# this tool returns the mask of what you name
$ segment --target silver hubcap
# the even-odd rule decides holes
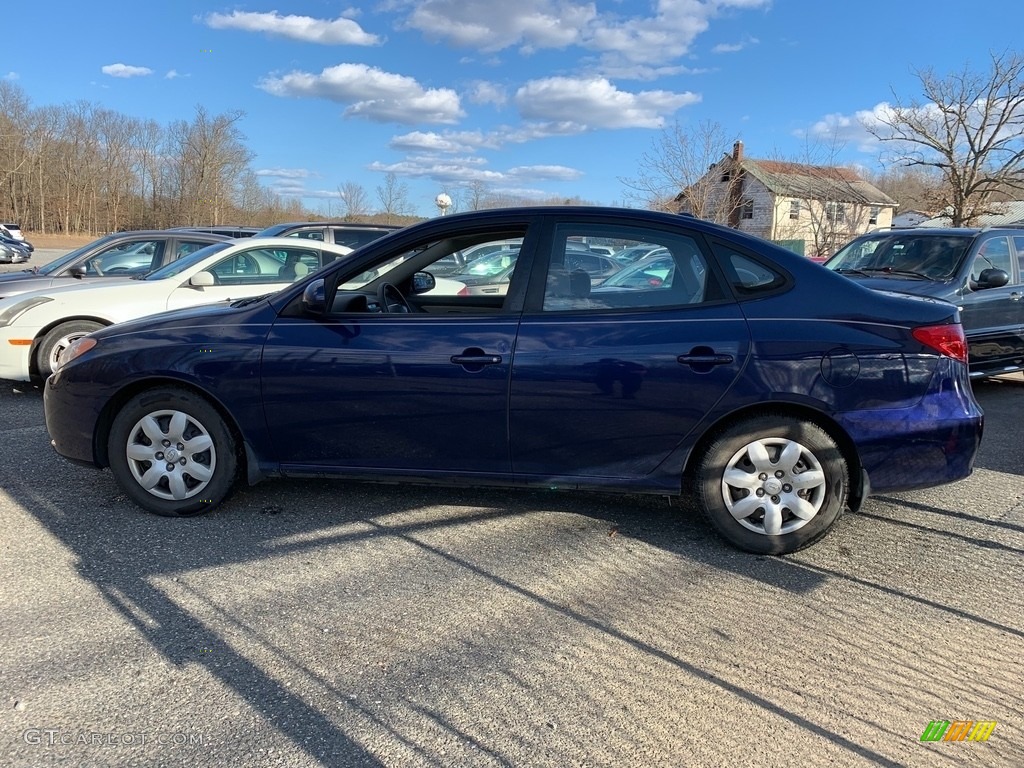
[[[86,332],[78,332],[66,335],[57,340],[51,349],[49,355],[49,362],[51,371],[55,370],[62,354],[72,342],[90,333]]]
[[[200,494],[212,479],[216,466],[216,454],[212,438],[200,422],[183,412],[172,410],[163,410],[150,413],[139,420],[130,432],[126,448],[126,454],[132,475],[142,488],[158,498],[169,500],[185,500]]]
[[[820,511],[826,496],[826,479],[820,463],[810,451],[799,443],[783,438],[767,438],[749,443],[729,460],[723,475],[722,490],[726,507],[737,522],[749,530],[765,535],[778,535],[792,532],[807,524]]]

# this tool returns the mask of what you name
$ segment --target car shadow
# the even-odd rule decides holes
[[[832,726],[828,718],[812,718],[718,672],[698,650],[686,656],[669,648],[643,627],[612,622],[593,606],[569,604],[495,567],[487,556],[437,544],[438,539],[477,527],[533,519],[579,528],[588,536],[646,545],[669,559],[696,584],[730,575],[759,590],[779,590],[813,606],[839,582],[1023,638],[1022,630],[868,575],[842,550],[846,532],[872,539],[865,527],[916,526],[869,513],[843,517],[836,531],[813,549],[787,557],[762,557],[741,553],[722,543],[684,500],[683,510],[658,498],[540,491],[500,491],[289,480],[243,489],[211,515],[188,519],[158,518],[139,512],[116,487],[109,473],[71,467],[53,454],[30,472],[0,471],[6,493],[72,554],[77,571],[156,653],[175,667],[196,664],[270,722],[294,749],[323,765],[384,765],[374,752],[342,727],[337,710],[370,720],[414,754],[420,747],[363,701],[350,699],[335,680],[276,646],[274,673],[231,641],[236,634],[261,635],[239,617],[225,614],[188,583],[187,576],[225,567],[246,569],[275,560],[333,552],[341,560],[347,552],[387,540],[444,565],[447,572],[488,584],[487,588],[629,649],[650,662],[665,665],[704,686],[739,699],[752,710],[782,719],[795,728],[825,740],[846,755],[889,767],[902,764]],[[331,711],[296,692],[283,677],[309,678],[338,701]],[[37,416],[13,422],[24,440],[44,441]],[[845,634],[835,640],[871,654],[873,638]],[[421,713],[452,732],[459,729],[440,711],[420,708]],[[0,409],[5,413],[14,397],[42,399],[32,391],[0,395]],[[519,675],[512,660],[493,659],[497,675]],[[932,674],[922,659],[914,674]],[[328,616],[340,606],[327,604],[319,607]],[[959,536],[957,544],[986,547]],[[865,717],[864,721],[885,731],[888,726]],[[1002,553],[1018,555],[1020,550],[1003,545]],[[332,632],[344,635],[344,625],[332,624]],[[474,606],[451,606],[455,615]],[[173,592],[163,585],[170,579],[178,583]],[[624,578],[644,578],[642,573],[625,573]],[[492,762],[507,759],[491,753]]]

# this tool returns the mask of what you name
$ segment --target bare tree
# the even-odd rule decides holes
[[[941,198],[942,178],[934,169],[904,166],[894,166],[887,169],[864,173],[865,179],[895,200],[899,201],[899,211],[910,211],[935,212],[938,200]]]
[[[472,211],[480,210],[486,207],[486,200],[488,196],[488,189],[486,183],[480,179],[476,179],[463,186],[463,196],[466,209]]]
[[[357,183],[351,181],[347,181],[337,187],[343,205],[343,218],[350,221],[362,219],[368,216],[370,212],[369,200],[365,188]]]
[[[638,172],[635,177],[619,179],[628,189],[627,198],[654,210],[684,211],[698,217],[718,221],[724,221],[729,200],[721,195],[719,180],[708,170],[724,158],[733,143],[719,123],[705,120],[689,131],[677,122],[665,128],[637,163]]]
[[[865,128],[877,138],[892,145],[896,163],[934,169],[943,177],[938,202],[947,212],[953,226],[962,226],[991,211],[994,194],[1003,189],[1024,190],[1024,55],[1008,51],[1001,54],[990,53],[991,69],[986,73],[973,72],[966,66],[959,72],[943,77],[930,68],[914,72],[921,84],[923,100],[911,99],[905,102],[894,94],[894,104],[878,118],[878,123],[865,122]]]
[[[382,207],[382,212],[385,216],[385,223],[390,224],[394,223],[395,217],[409,215],[411,211],[411,207],[408,197],[408,189],[407,185],[399,181],[395,173],[390,172],[385,175],[384,183],[376,188],[376,192]]]

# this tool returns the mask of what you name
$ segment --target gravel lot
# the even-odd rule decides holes
[[[1024,453],[1019,430],[1024,377],[975,385],[988,419],[983,447],[974,476],[950,487],[875,498],[812,549],[780,559],[741,554],[720,543],[698,516],[657,499],[576,494],[435,489],[310,481],[273,481],[242,491],[210,516],[172,521],[144,514],[119,493],[110,474],[70,465],[49,449],[38,391],[0,381],[0,603],[4,641],[0,647],[0,765],[363,766],[1019,766],[1024,763],[1024,605],[1020,566],[1024,545]],[[924,744],[918,740],[930,720],[997,720],[989,742]]]

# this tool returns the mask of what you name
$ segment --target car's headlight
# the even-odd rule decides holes
[[[65,350],[61,354],[54,369],[58,370],[95,347],[99,342],[90,336],[83,336],[71,342]]]
[[[40,305],[53,301],[52,297],[42,296],[22,300],[15,303],[2,312],[0,312],[0,327],[5,327],[11,325],[15,319],[28,310]]]

